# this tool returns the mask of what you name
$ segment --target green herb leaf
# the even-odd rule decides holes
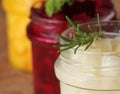
[[[74,0],[47,0],[46,5],[45,3],[45,8],[46,12],[50,18],[53,14],[54,14],[60,11],[61,11],[62,6],[66,3],[68,3],[70,6]]]
[[[87,50],[94,41],[95,39],[96,41],[99,37],[100,36],[103,34],[102,26],[101,25],[99,15],[97,15],[97,18],[99,30],[97,32],[97,30],[92,27],[94,26],[88,25],[88,29],[93,33],[89,33],[85,31],[82,29],[80,24],[77,24],[68,17],[66,16],[67,21],[75,28],[76,32],[73,34],[71,39],[69,39],[61,35],[58,36],[63,40],[66,41],[66,44],[58,44],[57,47],[61,47],[60,52],[73,48],[75,49],[74,52],[75,53],[76,53],[79,47],[84,46],[85,46],[85,49],[83,50]]]
[[[76,29],[77,29],[77,24],[73,21],[67,16],[66,17],[67,21]]]

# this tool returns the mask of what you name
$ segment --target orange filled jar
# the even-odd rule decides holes
[[[40,7],[42,3],[42,0],[41,2],[38,0],[2,0],[2,4],[4,11],[5,9],[6,15],[6,21],[7,29],[8,45],[8,54],[11,65],[15,68],[19,70],[27,72],[31,72],[32,70],[32,63],[31,46],[30,41],[28,39],[26,35],[26,28],[30,21],[29,17],[30,13],[30,8],[31,10],[32,5],[36,3],[36,7],[38,6]],[[39,1],[39,4],[37,4],[37,1]]]

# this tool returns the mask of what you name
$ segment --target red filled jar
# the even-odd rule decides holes
[[[53,15],[51,18],[47,16],[46,12],[44,7],[40,8],[41,9],[32,8],[31,13],[31,22],[28,26],[27,30],[27,34],[29,38],[32,42],[32,46],[33,62],[33,72],[34,78],[35,94],[60,94],[60,91],[59,82],[56,77],[54,71],[54,64],[56,60],[59,55],[58,50],[57,48],[53,47],[54,45],[59,43],[58,39],[57,34],[60,34],[70,26],[67,22],[65,18],[66,14],[68,16],[78,23],[83,22],[89,21],[94,18],[95,18],[96,12],[96,8],[94,0],[86,0],[83,2],[82,2],[78,0],[71,6],[69,6],[66,4],[63,6],[62,11],[58,12],[58,13]],[[114,16],[109,17],[110,18],[106,20],[110,20],[111,19],[115,16],[114,15],[113,11],[110,10],[112,9],[108,9],[105,15],[100,15],[102,20],[103,19],[106,18],[110,13],[110,15],[112,14]]]

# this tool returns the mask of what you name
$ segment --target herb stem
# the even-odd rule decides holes
[[[85,31],[81,28],[81,24],[77,24],[68,17],[66,15],[66,18],[68,21],[73,27],[74,29],[75,27],[76,32],[72,34],[72,37],[68,36],[70,37],[70,39],[65,37],[61,35],[58,36],[66,42],[63,44],[58,44],[57,47],[61,47],[60,50],[60,52],[65,51],[69,49],[74,48],[74,55],[76,53],[79,47],[84,46],[85,46],[85,49],[83,50],[86,50],[90,47],[93,42],[99,38],[99,35],[100,37],[102,33],[103,35],[103,32],[100,20],[99,14],[97,14],[98,30],[97,30],[91,25],[86,26],[88,27],[89,31],[93,32],[91,33],[87,33],[89,32]]]

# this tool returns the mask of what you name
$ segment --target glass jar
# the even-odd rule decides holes
[[[8,54],[10,62],[11,65],[15,68],[22,71],[27,72],[31,72],[32,70],[32,59],[31,48],[31,44],[26,35],[26,28],[27,26],[30,21],[29,17],[30,13],[30,11],[32,4],[36,1],[34,0],[21,0],[23,1],[19,0],[2,0],[2,6],[5,11],[6,15],[7,34],[8,44]]]
[[[60,56],[59,57],[56,61],[55,66],[55,71],[56,75],[60,82],[61,94],[120,94],[120,34],[119,32],[120,22],[114,21],[110,21],[112,22],[102,22],[102,27],[105,32],[101,37],[101,38],[95,41],[87,50],[83,50],[84,48],[85,47],[80,47],[77,51],[75,55],[74,53],[74,48],[61,52]],[[87,26],[90,25],[96,29],[97,31],[99,24],[98,26],[97,22],[91,22],[87,23],[81,24],[81,28],[89,32],[89,30]],[[75,28],[68,28],[63,34],[64,37],[70,38],[71,33],[77,32],[73,29]],[[65,41],[61,40],[61,44],[65,43]]]
[[[57,35],[58,34],[60,34],[66,29],[70,26],[67,22],[65,18],[65,14],[63,13],[68,13],[73,19],[75,21],[80,23],[81,22],[89,21],[95,17],[95,15],[94,13],[94,17],[86,16],[88,12],[88,16],[90,12],[90,11],[85,11],[88,9],[88,8],[85,9],[81,8],[81,12],[77,14],[75,14],[75,9],[77,10],[76,12],[78,12],[79,7],[82,7],[78,4],[86,6],[88,6],[90,10],[90,8],[93,14],[95,9],[92,8],[96,7],[92,5],[94,5],[94,1],[88,0],[87,1],[81,4],[81,2],[78,3],[78,2],[70,8],[70,7],[66,9],[66,5],[62,13],[60,12],[54,15],[52,16],[54,17],[48,17],[46,13],[45,14],[45,9],[44,7],[40,8],[32,8],[31,12],[31,21],[27,28],[27,34],[32,43],[32,47],[33,63],[33,70],[35,89],[35,94],[60,94],[60,91],[59,82],[55,76],[54,69],[54,65],[55,61],[59,55],[58,50],[58,49],[53,47],[54,45],[59,43],[59,41]],[[103,19],[106,18],[109,14],[114,13],[111,9],[108,12],[108,14],[103,15],[99,16]],[[110,17],[106,20],[108,20],[112,19],[114,16],[114,15]],[[67,11],[71,9],[73,10],[69,11]],[[75,7],[77,4],[77,8]],[[74,18],[73,16],[74,14]],[[70,13],[71,12],[73,13]],[[85,13],[82,13],[83,12]]]
[[[59,54],[58,51],[58,49],[53,47],[54,45],[58,43],[58,41],[57,34],[62,32],[63,31],[67,28],[68,28],[68,24],[64,21],[54,20],[45,19],[41,17],[41,18],[35,15],[36,16],[32,16],[32,21],[29,25],[27,29],[28,36],[32,42],[32,46],[33,62],[33,70],[34,78],[35,90],[35,94],[59,94],[59,83],[55,76],[54,71],[54,63]]]

